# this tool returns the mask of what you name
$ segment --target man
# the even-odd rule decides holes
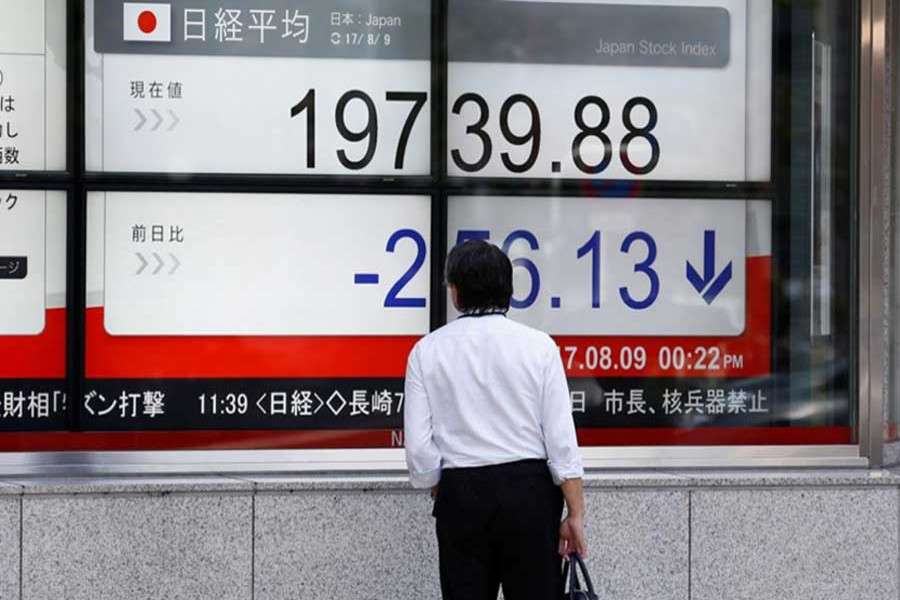
[[[512,264],[496,246],[482,241],[469,241],[452,249],[447,261],[446,276],[454,306],[463,316],[422,339],[411,352],[406,373],[405,428],[406,453],[411,483],[418,488],[432,488],[440,559],[440,575],[443,600],[496,600],[501,583],[506,600],[557,600],[561,590],[561,557],[576,551],[584,556],[586,550],[583,529],[582,464],[575,433],[567,384],[558,348],[548,335],[506,319],[512,293]],[[560,525],[564,496],[569,512]]]

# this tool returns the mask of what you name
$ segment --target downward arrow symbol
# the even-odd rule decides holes
[[[729,262],[722,272],[716,275],[715,271],[716,267],[715,253],[716,247],[716,231],[707,229],[704,234],[704,273],[702,277],[690,262],[686,263],[686,274],[688,280],[697,292],[701,294],[705,302],[710,305],[715,301],[733,277],[733,263]]]

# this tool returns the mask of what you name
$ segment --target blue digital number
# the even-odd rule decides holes
[[[601,307],[600,287],[601,281],[600,259],[601,255],[601,231],[595,231],[593,235],[577,252],[577,258],[580,259],[589,254],[592,255],[591,267],[592,287],[592,308],[596,309]]]
[[[427,245],[422,235],[413,229],[403,229],[395,232],[389,239],[387,243],[386,251],[390,253],[394,252],[399,241],[405,239],[412,239],[417,244],[417,253],[412,265],[401,277],[388,292],[384,304],[385,308],[424,308],[427,304],[426,298],[400,298],[400,294],[413,278],[418,274],[425,262],[427,253]]]
[[[518,258],[511,261],[514,268],[525,268],[528,272],[531,278],[531,287],[529,293],[523,300],[519,300],[514,297],[511,300],[511,307],[518,309],[526,309],[533,305],[537,299],[540,289],[540,275],[537,267],[531,260],[524,258]],[[502,251],[508,255],[511,248],[514,243],[520,240],[527,242],[529,246],[532,250],[539,250],[539,245],[538,240],[534,234],[526,230],[517,230],[508,235],[502,246]]]
[[[647,256],[645,260],[635,265],[634,272],[646,275],[650,283],[650,291],[643,300],[637,300],[632,297],[627,287],[620,287],[619,291],[622,299],[629,308],[636,310],[643,310],[651,306],[657,299],[660,288],[660,282],[658,274],[652,267],[657,257],[657,246],[655,241],[647,232],[637,231],[628,235],[622,243],[621,252],[628,255],[632,245],[637,242],[641,242],[647,247]]]
[[[457,238],[456,245],[459,245],[469,240],[478,240],[489,241],[491,236],[489,230],[459,230]]]

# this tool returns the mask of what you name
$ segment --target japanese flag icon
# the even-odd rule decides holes
[[[171,42],[171,5],[160,3],[137,3],[125,2],[124,7],[124,41],[161,42]]]

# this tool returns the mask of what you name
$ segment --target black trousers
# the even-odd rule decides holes
[[[560,489],[553,482],[545,460],[536,460],[477,468],[444,470],[434,508],[440,559],[440,576],[443,600],[496,600],[501,584],[505,600],[558,600],[562,589],[561,574],[561,559],[558,553],[559,530],[563,506],[563,497]]]

